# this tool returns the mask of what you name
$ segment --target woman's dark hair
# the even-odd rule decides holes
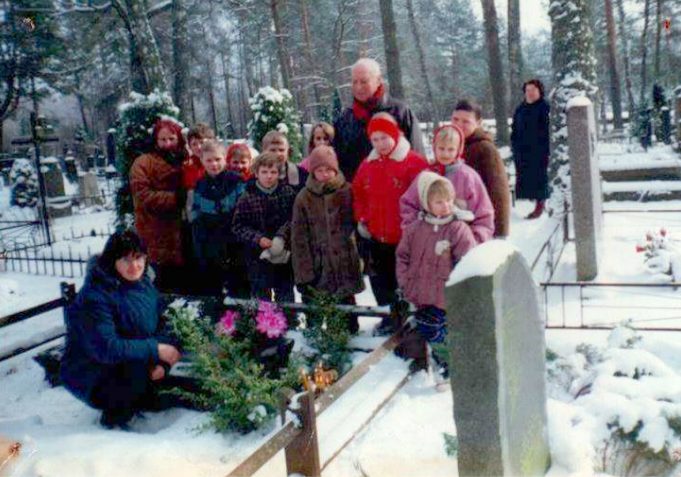
[[[129,229],[120,232],[116,232],[110,236],[105,245],[102,253],[98,260],[99,265],[108,272],[115,272],[115,262],[119,259],[127,256],[131,254],[146,254],[146,246],[135,231]]]
[[[540,98],[544,98],[544,86],[542,82],[538,79],[534,78],[536,79],[531,79],[523,83],[522,89],[523,93],[525,92],[527,84],[528,85],[532,85],[536,87],[539,90],[540,94]]]

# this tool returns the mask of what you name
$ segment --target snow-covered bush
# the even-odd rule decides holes
[[[301,132],[301,120],[290,91],[284,89],[278,90],[268,86],[259,89],[255,96],[249,99],[250,108],[254,116],[248,124],[249,136],[255,147],[260,150],[262,140],[266,133],[272,130],[278,130],[287,136],[292,151],[290,159],[294,162],[299,162],[302,157],[302,150],[303,140]]]
[[[116,166],[121,178],[121,186],[116,195],[117,219],[119,225],[130,226],[132,222],[133,205],[129,187],[129,171],[134,161],[139,155],[149,152],[153,146],[151,135],[154,123],[161,117],[167,117],[176,121],[180,111],[174,104],[169,94],[156,90],[149,95],[145,95],[134,92],[130,93],[129,101],[118,106],[119,116],[116,127],[115,133],[117,153],[116,158]]]
[[[10,204],[20,207],[36,207],[39,197],[39,184],[36,171],[29,159],[20,158],[15,160],[10,171],[9,177],[11,189],[11,193]]]
[[[577,96],[586,96],[595,104],[598,90],[596,79],[596,62],[588,3],[584,0],[551,0],[549,7],[549,13],[552,25],[552,54],[554,65],[553,89],[549,95],[551,102],[551,145],[550,186],[552,190],[549,206],[550,211],[562,212],[564,201],[571,202],[569,161],[567,137],[567,104],[570,99]]]
[[[548,390],[551,397],[564,403],[572,417],[563,424],[565,433],[588,442],[587,448],[582,441],[580,452],[583,458],[589,460],[593,470],[615,475],[665,475],[678,463],[681,447],[681,376],[652,353],[644,349],[642,337],[628,323],[612,330],[605,348],[586,345],[579,347],[574,354],[554,360],[547,365]]]

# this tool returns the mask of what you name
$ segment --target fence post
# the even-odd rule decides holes
[[[75,299],[76,293],[75,286],[73,283],[61,282],[60,283],[61,298],[63,299],[64,303],[62,308],[64,316],[64,323],[67,324],[67,311],[69,307]]]
[[[295,474],[301,474],[307,477],[320,477],[321,471],[318,443],[316,424],[316,415],[314,405],[314,395],[310,392],[306,392],[299,397],[298,401],[299,407],[298,411],[302,426],[302,431],[285,449],[286,466],[288,475]]]

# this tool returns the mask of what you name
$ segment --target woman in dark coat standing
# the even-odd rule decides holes
[[[533,219],[540,217],[544,211],[545,201],[549,197],[548,184],[548,168],[550,149],[549,145],[550,141],[549,116],[550,106],[544,98],[544,85],[537,79],[532,79],[523,84],[525,99],[518,107],[514,113],[511,138],[513,158],[515,163],[516,173],[516,198],[537,200],[535,208],[526,218]]]
[[[160,402],[156,387],[163,381],[169,385],[168,371],[180,358],[180,352],[161,331],[159,295],[147,274],[147,260],[146,249],[137,234],[131,231],[115,232],[109,239],[101,255],[92,260],[83,286],[67,313],[66,326],[67,332],[66,347],[61,367],[61,374],[66,387],[77,397],[93,407],[102,410],[101,424],[109,429],[116,426],[124,427],[137,411],[160,409]]]

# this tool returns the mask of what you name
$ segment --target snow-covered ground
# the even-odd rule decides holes
[[[43,379],[43,369],[29,357],[22,356],[0,364],[0,434],[21,440],[25,445],[11,475],[28,476],[112,477],[133,475],[158,476],[215,476],[225,475],[278,428],[273,422],[272,428],[244,436],[208,432],[197,434],[193,429],[207,419],[200,413],[178,409],[148,416],[135,425],[135,432],[104,431],[97,425],[98,413],[79,402],[62,388],[51,388]],[[436,392],[431,377],[422,372],[411,377],[400,391],[323,471],[324,476],[457,476],[457,458],[446,456],[443,433],[456,434],[452,411],[452,394]],[[391,355],[372,368],[371,372],[317,419],[322,464],[355,433],[363,421],[407,374],[407,364]],[[648,230],[666,227],[672,239],[681,237],[681,220],[671,213],[627,212],[605,214],[601,272],[596,281],[658,281],[662,278],[647,274],[634,247]],[[585,410],[552,388],[548,410],[553,465],[548,476],[588,475],[592,472],[589,427],[577,425],[575,419],[586,419]],[[58,296],[61,278],[4,273],[0,277],[0,316]],[[510,241],[531,263],[558,222],[546,216],[532,222],[521,219],[533,208],[529,202],[520,200],[512,214]],[[581,342],[606,347],[608,331],[547,330],[547,347],[564,356],[572,355]],[[641,348],[657,357],[677,375],[681,372],[681,350],[676,333],[644,333]],[[14,340],[29,338],[61,323],[59,311],[24,324],[0,329],[0,352]],[[56,227],[65,234],[86,232],[93,227],[104,227],[111,219],[110,212],[60,219]],[[676,292],[642,291],[625,298],[644,308],[643,317],[654,318],[649,307],[662,302],[674,303]],[[630,312],[591,307],[585,317],[590,323],[619,321],[624,318],[636,318]],[[574,249],[568,244],[553,281],[575,279]],[[377,346],[378,340],[369,336],[376,321],[367,317],[361,320],[361,333],[353,342],[359,347]],[[592,304],[625,303],[621,291],[587,291]],[[286,473],[282,452],[255,475],[262,476],[282,476]],[[608,209],[675,209],[674,204],[608,204]],[[68,243],[76,251],[88,246],[94,251],[101,247],[103,239]],[[575,320],[578,314],[577,295],[567,295],[568,319]],[[558,293],[550,298],[549,317],[561,313],[562,307]],[[359,295],[360,304],[375,304],[370,292]],[[622,148],[605,145],[605,150],[623,152]],[[361,360],[364,354],[358,352],[353,359]]]

